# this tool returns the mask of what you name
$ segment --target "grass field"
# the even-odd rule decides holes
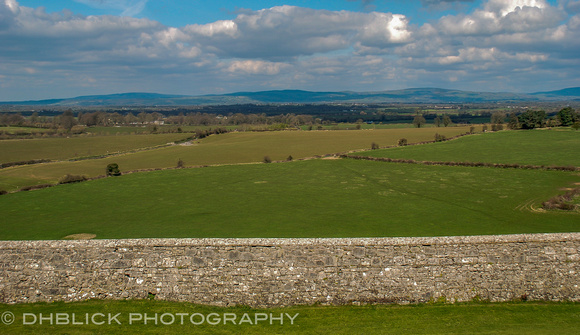
[[[449,142],[442,142],[424,145],[377,150],[356,154],[378,157],[401,158],[428,161],[486,162],[495,163],[512,163],[538,165],[580,166],[580,131],[566,130],[554,130],[540,129],[538,130],[506,131],[468,136]]]
[[[580,212],[534,211],[542,202],[580,181],[577,173],[550,171],[414,165],[341,159],[329,160],[320,159],[276,164],[236,165],[139,173],[34,191],[9,194],[0,197],[0,211],[3,215],[0,239],[60,239],[71,234],[83,233],[96,234],[97,238],[203,237],[359,237],[463,235],[562,232],[580,231]]]
[[[298,333],[309,334],[574,334],[580,332],[580,303],[471,303],[450,305],[438,304],[409,305],[405,306],[385,305],[328,307],[322,306],[299,306],[286,308],[254,309],[243,307],[223,308],[172,302],[142,300],[144,301],[90,301],[71,303],[0,305],[0,310],[12,312],[16,318],[11,326],[0,323],[0,334],[46,334],[50,333],[69,334],[126,334],[130,333],[151,334],[292,334]],[[66,313],[72,323],[72,313],[76,315],[76,323],[83,322],[86,314],[91,317],[97,313],[105,314],[104,325],[90,323],[78,325],[50,325],[48,320],[39,325],[40,312],[45,317],[52,315],[56,324],[56,313]],[[24,325],[23,313],[33,314],[38,318],[34,324]],[[130,321],[146,315],[150,318],[158,317],[157,326],[151,318],[147,324],[143,321]],[[269,313],[276,317],[284,316],[283,324],[274,319],[270,325]],[[269,320],[256,322],[256,314],[265,314]],[[200,325],[192,324],[190,316],[196,313],[203,315],[205,323],[198,314],[193,320]],[[223,322],[227,313],[230,320],[235,316],[236,324],[232,321]],[[251,322],[240,323],[245,313]],[[109,314],[117,317],[108,324],[107,318]],[[25,321],[32,324],[33,318],[29,315]],[[102,319],[98,314],[95,319],[98,324]],[[163,319],[166,325],[160,321],[163,314],[167,314]],[[183,325],[179,314],[183,315]],[[293,318],[292,323],[286,314]]]
[[[4,140],[0,141],[0,163],[16,162],[37,159],[44,159],[57,160],[70,159],[78,157],[93,156],[123,152],[143,148],[157,146],[184,139],[192,135],[190,134],[158,134],[154,135],[138,135],[114,136],[83,136],[66,138],[19,139],[13,140]]]
[[[183,160],[187,166],[260,162],[267,156],[274,160],[285,160],[290,154],[294,159],[358,149],[370,148],[373,142],[383,146],[395,145],[400,138],[405,137],[411,142],[432,140],[436,132],[444,133],[448,137],[468,132],[469,127],[451,127],[441,130],[433,128],[411,129],[391,129],[350,131],[293,131],[271,132],[237,132],[208,137],[189,146],[174,146],[101,159],[72,162],[63,162],[16,167],[0,170],[0,190],[13,191],[25,186],[43,183],[55,183],[66,174],[94,176],[103,175],[106,165],[113,162],[119,164],[121,171],[156,168],[174,167],[179,159]],[[3,162],[43,158],[65,158],[134,149],[139,147],[165,143],[189,135],[185,134],[163,134],[159,135],[136,135],[57,139],[9,141],[0,141],[0,157]],[[145,143],[132,143],[132,139],[146,141]],[[126,148],[119,148],[122,143]]]
[[[31,134],[48,131],[47,130],[47,129],[40,128],[26,127],[20,127],[6,126],[4,127],[0,127],[0,132],[6,133],[9,134]]]
[[[364,130],[377,129],[397,129],[414,128],[414,125],[411,123],[387,123],[383,124],[379,123],[372,124],[362,123],[359,128]],[[356,130],[358,124],[354,123],[339,123],[337,124],[329,124],[321,125],[323,130]],[[426,128],[435,127],[435,126],[431,124],[427,124],[423,126]],[[310,127],[308,126],[301,126],[301,129],[306,130]],[[318,126],[314,124],[313,129],[316,130]]]

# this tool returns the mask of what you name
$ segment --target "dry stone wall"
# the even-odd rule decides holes
[[[158,239],[59,241],[0,241],[0,302],[13,303],[61,300],[74,301],[89,299],[140,299],[151,298],[217,305],[284,306],[298,304],[411,303],[446,300],[451,302],[477,299],[499,301],[526,299],[531,300],[580,301],[580,233],[416,238],[304,239]]]

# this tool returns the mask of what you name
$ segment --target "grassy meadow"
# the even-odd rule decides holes
[[[126,152],[143,148],[153,147],[185,139],[192,134],[174,134],[137,135],[113,136],[90,136],[56,137],[33,139],[22,139],[4,140],[0,141],[0,163],[16,162],[37,159],[63,160],[84,157],[95,156]]]
[[[446,304],[427,304],[400,306],[394,305],[344,306],[298,306],[282,308],[256,309],[241,306],[227,308],[195,305],[186,303],[149,300],[135,301],[102,301],[93,300],[73,303],[44,303],[9,305],[0,305],[0,309],[14,313],[15,319],[12,325],[0,324],[0,334],[56,333],[63,334],[126,334],[130,333],[149,334],[287,334],[504,334],[572,334],[580,332],[580,303],[464,303],[452,305]],[[105,315],[104,324],[58,325],[47,322],[23,325],[23,313],[31,313],[39,317],[41,312],[44,316],[65,313],[71,318],[75,314],[77,323],[85,321],[84,316],[89,314],[89,318],[98,313]],[[147,324],[143,321],[135,321],[130,324],[131,313],[152,318],[157,314],[159,320],[164,313],[173,315],[174,323],[168,315],[162,318],[166,324],[149,320]],[[285,318],[282,324],[278,320],[254,321],[257,313],[279,317],[282,312]],[[198,325],[192,324],[189,315],[200,313],[213,323],[203,322],[199,315],[193,319]],[[231,320],[235,315],[236,324],[231,321],[224,322],[226,312]],[[118,316],[108,324],[107,315]],[[239,324],[245,314],[249,315],[246,322]],[[98,314],[95,322],[103,320]],[[30,315],[26,322],[32,322]],[[179,314],[183,315],[183,325]]]
[[[580,231],[580,215],[578,211],[543,211],[540,203],[579,185],[580,179],[578,172],[415,165],[342,159],[295,160],[300,158],[371,147],[369,143],[392,145],[405,136],[411,143],[433,139],[435,131],[451,136],[465,132],[465,127],[442,128],[322,131],[240,132],[211,136],[188,145],[176,145],[99,159],[46,163],[0,169],[0,189],[13,190],[40,182],[55,182],[66,173],[91,176],[103,175],[107,164],[117,162],[123,171],[151,168],[175,167],[178,159],[182,159],[186,166],[215,165],[210,167],[137,173],[32,191],[7,194],[0,197],[2,228],[0,239],[59,239],[72,234],[94,234],[100,238],[196,237],[363,237],[467,235]],[[472,135],[448,142],[374,150],[359,154],[419,159],[479,161],[547,165],[580,165],[578,132],[551,130],[509,131]],[[168,140],[160,135],[105,136],[106,140],[138,137]],[[265,164],[261,162],[266,155],[273,160],[285,160],[289,154],[295,158],[292,162]],[[101,150],[107,147],[103,139],[96,137],[87,140],[101,141]],[[73,138],[60,140],[85,140]]]
[[[538,129],[536,130],[504,131],[489,133],[484,133],[463,137],[454,141],[434,143],[416,146],[403,147],[375,150],[356,154],[376,157],[385,157],[401,159],[411,159],[425,161],[443,161],[524,164],[535,165],[580,166],[580,131],[574,131],[570,129]]]
[[[538,210],[542,202],[562,192],[562,188],[572,187],[580,181],[577,173],[552,171],[413,165],[344,159],[318,159],[274,164],[232,165],[138,173],[33,191],[8,194],[0,197],[0,210],[3,214],[0,239],[61,239],[66,236],[81,233],[94,234],[99,238],[208,237],[364,237],[465,235],[560,232],[579,231],[580,213]]]
[[[181,158],[187,166],[260,162],[268,155],[272,160],[284,160],[290,155],[295,159],[360,149],[370,148],[373,142],[383,146],[395,145],[400,138],[405,137],[411,143],[432,140],[436,131],[450,137],[467,132],[470,127],[450,127],[445,129],[425,128],[327,131],[238,132],[209,136],[190,145],[178,145],[138,152],[130,152],[112,157],[71,162],[61,162],[13,167],[0,170],[0,190],[13,191],[25,186],[47,183],[55,183],[66,174],[83,175],[92,177],[104,174],[106,166],[110,163],[117,163],[122,171],[174,167]],[[140,148],[163,144],[190,136],[192,134],[157,134],[147,135],[102,136],[29,140],[14,140],[0,141],[0,162],[10,162],[42,158],[49,159],[67,159],[76,157],[135,150]]]

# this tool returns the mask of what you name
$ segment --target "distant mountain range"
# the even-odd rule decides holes
[[[105,95],[83,96],[66,99],[57,99],[30,101],[22,101],[0,102],[1,105],[72,106],[171,106],[202,105],[262,104],[299,103],[442,103],[472,103],[513,102],[568,101],[580,101],[580,87],[575,87],[554,91],[519,94],[506,92],[476,92],[435,88],[412,88],[408,89],[373,92],[316,92],[297,90],[281,90],[254,92],[242,92],[218,95],[187,96],[183,95],[171,95],[151,93],[128,93]]]

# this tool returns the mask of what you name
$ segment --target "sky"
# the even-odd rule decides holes
[[[434,87],[475,91],[537,92],[580,86],[580,0],[327,0],[235,1],[213,0],[0,0],[0,101],[11,101],[74,97],[84,95],[138,92],[195,95],[267,90],[298,89],[314,91],[378,91],[419,87]]]

